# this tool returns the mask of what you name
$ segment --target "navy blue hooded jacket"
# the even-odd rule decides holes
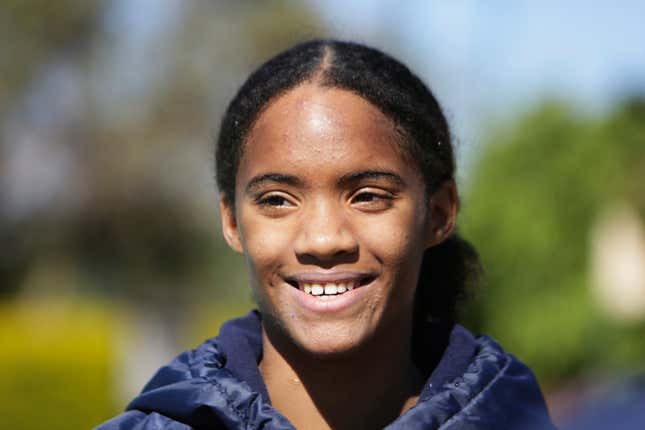
[[[161,368],[122,414],[98,427],[97,430],[218,429],[294,429],[293,425],[272,406],[258,367],[262,355],[261,324],[259,314],[254,311],[244,317],[230,321],[223,326],[219,336],[208,340],[195,350],[184,352],[168,365]],[[445,328],[445,344],[440,347],[432,372],[421,393],[417,404],[390,424],[386,429],[440,429],[444,430],[507,429],[536,430],[553,429],[541,392],[531,371],[514,357],[506,353],[492,339],[485,337],[476,338],[460,325]],[[436,328],[429,346],[437,344],[436,340],[441,338],[441,328]]]

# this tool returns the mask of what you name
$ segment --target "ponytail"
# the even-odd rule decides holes
[[[452,323],[456,322],[458,316],[457,307],[460,301],[466,298],[468,292],[479,283],[483,273],[483,269],[477,252],[471,244],[455,233],[441,243],[426,250],[424,254],[416,292],[414,312],[414,326],[417,327],[430,320]]]

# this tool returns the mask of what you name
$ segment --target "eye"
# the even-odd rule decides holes
[[[356,202],[372,202],[379,199],[381,197],[377,195],[377,194],[369,192],[362,192],[354,197],[353,201]]]
[[[256,203],[263,211],[272,213],[272,214],[276,211],[280,211],[292,208],[296,206],[296,204],[290,196],[283,193],[275,192],[271,192],[260,195],[255,199]]]
[[[394,196],[390,193],[383,190],[367,189],[356,191],[351,199],[351,204],[362,210],[375,211],[386,209],[392,206]]]
[[[279,195],[270,195],[259,199],[259,203],[262,205],[279,207],[280,206],[291,206],[290,202],[283,196]]]

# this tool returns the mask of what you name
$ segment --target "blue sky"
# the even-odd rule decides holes
[[[467,147],[487,124],[513,115],[540,99],[556,96],[592,113],[608,109],[626,95],[645,92],[645,1],[627,0],[610,2],[606,0],[533,1],[419,0],[307,0],[335,36],[364,42],[384,49],[405,62],[429,84],[443,105],[457,135]],[[150,53],[150,42],[172,35],[173,18],[181,6],[180,0],[116,0],[106,19],[115,36],[127,37],[132,43],[120,45]],[[108,88],[110,94],[131,94],[133,89],[122,83],[129,79],[118,79],[118,88]],[[130,63],[125,71],[146,69],[144,63],[134,68]],[[147,55],[127,55],[145,62]],[[124,57],[124,52],[115,52],[116,57]]]
[[[434,90],[451,119],[456,134],[468,147],[476,144],[476,134],[488,121],[504,119],[533,103],[547,97],[556,97],[567,100],[582,110],[594,113],[609,109],[618,101],[630,94],[645,94],[645,2],[633,0],[623,1],[494,1],[456,0],[452,1],[332,0],[310,0],[336,36],[358,40],[381,47],[409,64]]]

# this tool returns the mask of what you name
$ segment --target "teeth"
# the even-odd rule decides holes
[[[303,283],[303,289],[305,293],[310,294],[315,296],[330,295],[336,295],[341,294],[354,289],[355,285],[355,281],[347,281],[349,282],[329,283],[322,284],[310,283]]]
[[[322,285],[318,284],[313,284],[311,288],[311,294],[316,296],[321,295],[324,293],[324,289]]]
[[[324,286],[324,291],[325,295],[336,295],[337,293],[337,285],[333,283],[329,283]]]

